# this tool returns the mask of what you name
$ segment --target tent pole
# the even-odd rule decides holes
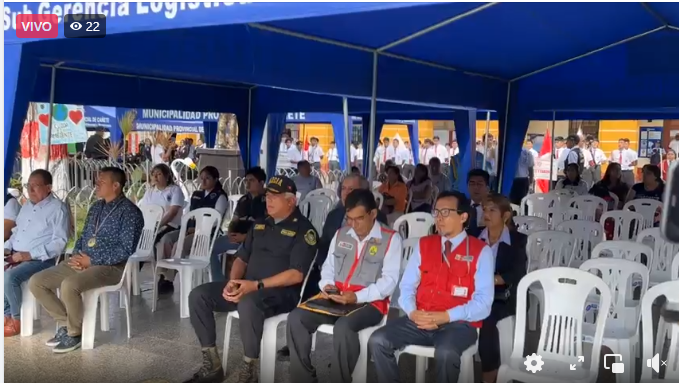
[[[251,87],[248,91],[248,115],[247,119],[248,123],[247,130],[247,153],[248,153],[246,166],[249,168],[252,166],[250,165],[251,159],[251,129],[252,95],[252,89]]]
[[[498,192],[501,192],[504,178],[504,172],[506,151],[506,147],[508,127],[509,109],[510,105],[511,89],[512,82],[510,81],[507,86],[507,95],[505,109],[505,116],[504,123],[502,129],[503,134],[502,135],[502,152],[498,151],[498,154],[501,153],[502,160],[499,169],[499,178],[497,188]],[[498,157],[495,161],[499,161]],[[501,112],[497,110],[498,114]],[[499,133],[498,135],[498,141],[499,139]]]
[[[50,171],[49,167],[51,151],[52,134],[53,116],[54,105],[55,93],[56,71],[56,67],[52,65],[51,80],[50,90],[49,113],[49,120],[47,134],[47,145],[46,162],[45,169]]]
[[[487,161],[486,159],[488,151],[488,139],[490,123],[491,114],[490,111],[487,111],[486,120],[484,140],[484,160],[482,166],[482,168],[485,172],[486,168]],[[476,156],[472,156],[473,159]]]
[[[376,178],[376,169],[373,168],[373,159],[376,148],[375,145],[376,139],[375,135],[376,129],[376,109],[377,87],[377,72],[378,53],[375,51],[373,55],[372,90],[370,113],[369,138],[368,156],[363,161],[369,161],[369,180],[372,181]]]
[[[554,155],[555,151],[555,129],[556,111],[552,111],[552,116],[553,116],[552,120],[551,133],[551,141],[550,164],[549,179],[550,181],[548,187],[549,191],[553,190],[552,189],[553,184],[552,180],[553,176]]]
[[[345,151],[345,156],[344,167],[346,172],[350,171],[351,167],[351,159],[350,155],[351,151],[350,130],[350,123],[348,103],[348,98],[343,96],[343,111],[344,125],[345,127],[344,131]]]

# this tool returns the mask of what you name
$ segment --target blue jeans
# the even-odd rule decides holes
[[[22,293],[21,284],[28,281],[34,274],[51,267],[55,265],[54,260],[49,260],[45,261],[33,261],[23,262],[9,269],[4,272],[4,315],[13,317],[15,319],[19,319],[21,310],[22,298]]]
[[[212,274],[213,282],[222,282],[226,280],[222,267],[222,263],[220,255],[232,250],[236,250],[240,248],[240,244],[230,242],[229,237],[227,236],[221,236],[216,239],[211,256],[210,261],[210,265]]]

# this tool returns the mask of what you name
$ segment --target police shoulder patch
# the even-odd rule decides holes
[[[265,224],[257,224],[254,226],[254,230],[264,230],[265,228]]]
[[[317,244],[317,237],[316,233],[313,229],[309,229],[304,236],[305,240],[308,245],[313,246]]]

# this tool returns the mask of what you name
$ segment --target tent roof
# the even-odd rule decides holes
[[[196,10],[150,9],[149,3],[129,3],[128,16],[108,16],[108,36],[103,39],[59,39],[26,43],[23,55],[48,63],[93,70],[182,80],[243,89],[256,85],[366,98],[372,94],[373,55],[378,51],[378,98],[385,100],[415,101],[440,106],[461,106],[505,111],[509,83],[512,79],[512,97],[531,110],[567,109],[585,111],[642,108],[675,107],[679,105],[679,76],[661,64],[676,62],[679,40],[679,4],[669,3],[395,3],[213,3],[209,9],[202,2]],[[40,3],[6,3],[12,12],[30,9],[36,14]],[[12,29],[4,31],[6,44],[19,43]],[[188,104],[212,103],[199,95]],[[123,91],[115,91],[114,96],[124,103]],[[60,5],[65,10],[68,4],[51,3],[49,11]],[[303,104],[291,110],[306,110]],[[661,52],[665,60],[656,60]]]

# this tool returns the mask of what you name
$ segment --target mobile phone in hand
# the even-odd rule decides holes
[[[333,287],[325,290],[325,293],[329,295],[340,295],[340,292],[338,288],[337,287]]]

